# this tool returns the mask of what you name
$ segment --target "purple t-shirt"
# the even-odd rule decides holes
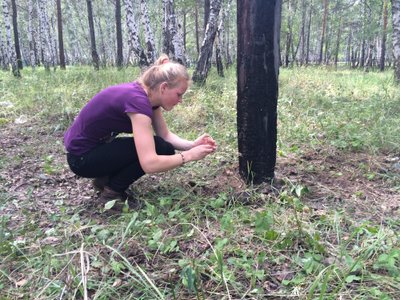
[[[120,133],[132,133],[132,127],[131,122],[127,113],[140,113],[152,118],[153,114],[153,110],[147,95],[141,85],[136,82],[121,84],[109,87],[103,90],[93,97],[83,108],[73,123],[64,135],[64,144],[67,151],[72,154],[77,155],[81,155],[89,151],[98,145],[105,142]]]

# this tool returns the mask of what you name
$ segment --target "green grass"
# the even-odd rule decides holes
[[[219,151],[207,160],[191,164],[155,178],[145,177],[131,188],[142,202],[142,209],[115,214],[101,213],[96,217],[88,217],[87,211],[94,208],[69,205],[68,194],[51,195],[52,209],[40,207],[34,192],[38,187],[33,185],[23,201],[4,187],[8,179],[0,172],[0,299],[161,299],[264,299],[268,297],[279,299],[394,299],[400,298],[400,220],[389,216],[382,221],[360,219],[333,203],[329,207],[311,208],[310,195],[317,193],[303,183],[283,177],[279,186],[247,186],[237,190],[222,182],[215,184],[221,174],[228,180],[234,180],[234,175],[226,173],[237,166],[235,69],[230,69],[223,80],[212,71],[205,87],[193,86],[184,99],[184,103],[165,116],[172,130],[188,138],[193,138],[206,130],[219,142]],[[301,155],[310,151],[398,155],[400,148],[400,88],[393,85],[391,73],[367,73],[343,70],[335,72],[316,68],[281,69],[279,109],[279,157],[295,156],[299,170],[302,165]],[[96,72],[87,67],[72,67],[65,71],[50,72],[23,70],[21,80],[0,72],[0,102],[3,106],[0,113],[0,127],[6,130],[20,115],[26,115],[30,126],[35,126],[30,135],[44,128],[51,134],[59,133],[65,129],[82,106],[100,89],[114,83],[130,81],[136,77],[138,70],[130,68],[120,71],[109,69]],[[43,159],[43,171],[62,182],[64,164],[59,164],[55,153],[37,153],[27,145],[19,145],[18,163],[12,156],[0,156],[0,169],[17,168],[29,157]],[[391,179],[389,189],[399,183],[398,175],[386,173]],[[361,170],[369,174],[374,166],[364,165]],[[355,195],[343,200],[350,202],[358,199]]]
[[[316,147],[331,145],[340,149],[397,152],[400,147],[400,99],[399,88],[393,84],[392,74],[388,72],[382,73],[366,73],[362,71],[352,70],[330,71],[325,69],[311,68],[300,68],[291,70],[281,69],[281,81],[279,118],[281,123],[279,144],[283,149],[297,147],[303,144],[307,144]]]

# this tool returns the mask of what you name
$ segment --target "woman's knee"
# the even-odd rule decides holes
[[[162,138],[158,136],[156,136],[154,137],[156,149],[157,154],[162,155],[171,155],[175,154],[175,150],[172,144],[166,141]]]

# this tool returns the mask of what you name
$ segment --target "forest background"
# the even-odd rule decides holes
[[[3,0],[2,5],[2,16],[0,30],[0,64],[3,69],[7,69],[17,58],[20,67],[42,65],[46,67],[61,65],[86,65],[94,63],[96,67],[135,64],[148,65],[161,53],[169,54],[172,58],[194,67],[201,59],[201,51],[209,51],[213,49],[213,42],[216,35],[214,60],[220,68],[219,59],[229,66],[236,59],[236,2],[231,0],[221,1],[168,0],[138,1],[105,0],[85,1]],[[389,0],[326,0],[322,1],[288,0],[282,2],[281,50],[281,62],[283,66],[318,64],[333,65],[346,64],[354,68],[369,68],[373,66],[382,69],[393,64],[393,55],[391,6]],[[211,47],[205,45],[212,39]]]
[[[395,79],[395,33],[392,12],[398,1],[304,0],[282,2],[276,181],[271,184],[247,185],[238,173],[236,119],[236,1],[117,1],[104,0],[88,1],[2,0],[0,23],[0,154],[0,299],[381,299],[398,299],[400,276],[399,200],[400,184],[400,91]],[[108,85],[132,80],[162,52],[188,66],[195,82],[180,105],[166,116],[170,129],[192,139],[202,132],[208,132],[218,141],[219,151],[210,158],[167,173],[146,176],[130,188],[138,200],[138,207],[118,206],[114,203],[98,204],[89,180],[72,175],[66,164],[62,139],[63,133],[86,102],[97,92]]]

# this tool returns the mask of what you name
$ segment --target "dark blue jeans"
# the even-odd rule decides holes
[[[77,175],[82,177],[91,178],[109,176],[109,181],[107,185],[113,190],[119,192],[123,192],[135,181],[145,174],[140,165],[133,138],[131,137],[124,137],[120,138],[115,138],[112,142],[103,144],[82,155],[78,156],[68,153],[67,158],[68,163],[72,171]],[[157,155],[171,155],[175,154],[175,148],[168,142],[159,137],[154,137]]]

